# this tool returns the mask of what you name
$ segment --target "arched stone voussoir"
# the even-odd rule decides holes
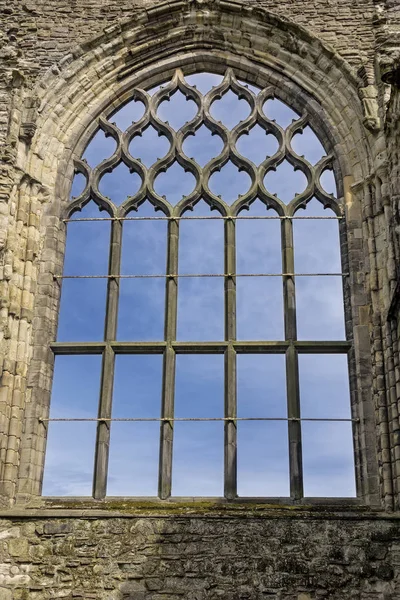
[[[69,158],[78,157],[94,131],[91,125],[98,115],[109,107],[110,112],[126,100],[132,87],[152,85],[167,77],[178,67],[183,67],[186,73],[204,70],[223,72],[227,66],[233,66],[238,75],[255,84],[273,83],[282,90],[283,99],[295,108],[307,104],[319,118],[321,139],[330,139],[331,150],[340,149],[339,160],[343,176],[352,173],[355,179],[367,177],[370,163],[369,135],[363,125],[363,110],[358,94],[359,80],[346,61],[330,47],[304,28],[264,9],[241,2],[222,0],[216,2],[175,0],[141,10],[134,16],[104,30],[103,34],[77,47],[49,70],[38,84],[36,92],[40,102],[36,132],[29,154],[43,159],[42,173],[35,173],[46,186],[55,187],[58,165],[63,164],[62,177],[72,175],[72,159],[66,171],[64,167]],[[52,150],[50,157],[48,151],[50,139]]]

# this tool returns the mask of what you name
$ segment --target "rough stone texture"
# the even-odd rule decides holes
[[[163,600],[221,598],[234,599],[313,600],[320,599],[394,600],[400,596],[400,543],[397,513],[378,513],[400,509],[400,435],[399,284],[400,168],[400,10],[397,0],[247,0],[243,3],[224,0],[176,0],[162,4],[148,0],[0,0],[0,496],[4,509],[0,529],[0,600],[72,598],[111,600]],[[65,231],[60,218],[69,193],[74,159],[80,156],[97,116],[124,101],[133,85],[145,81],[155,82],[178,66],[194,71],[211,67],[221,71],[232,65],[238,74],[255,82],[264,77],[280,88],[287,101],[309,103],[318,123],[320,137],[334,148],[341,174],[339,186],[347,220],[343,253],[349,268],[347,328],[354,343],[351,358],[352,410],[360,422],[355,442],[360,502],[375,506],[375,515],[353,507],[351,513],[270,509],[261,515],[254,507],[242,508],[240,515],[222,512],[188,515],[185,506],[158,517],[144,506],[134,508],[137,518],[104,502],[101,509],[87,506],[83,514],[61,503],[49,509],[49,502],[39,500],[46,432],[39,419],[48,413],[53,359],[49,347],[55,332],[59,292],[52,275],[61,273]]]
[[[154,516],[87,519],[59,519],[55,518],[0,520],[0,599],[41,600],[60,598],[87,600],[215,600],[222,598],[229,600],[322,600],[397,599],[400,593],[400,532],[398,521],[365,516],[358,520],[349,515],[312,516],[305,514],[274,516],[267,511],[262,515],[216,515]]]

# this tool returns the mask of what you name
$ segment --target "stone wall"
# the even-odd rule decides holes
[[[27,87],[33,87],[45,72],[82,43],[101,34],[104,29],[125,19],[131,19],[142,10],[153,5],[152,0],[111,0],[107,1],[87,0],[33,0],[0,0],[1,29],[0,33],[0,142],[5,143],[10,130],[9,120],[18,80],[22,74]],[[261,7],[292,22],[304,27],[328,44],[356,69],[365,62],[373,63],[375,40],[375,27],[376,21],[383,27],[389,14],[392,22],[398,11],[390,5],[384,11],[384,5],[370,0],[305,0],[300,3],[289,0],[247,0],[246,5],[253,8]],[[218,5],[218,0],[206,2],[207,8]],[[196,5],[195,1],[187,1],[187,5]]]
[[[258,511],[245,509],[242,514],[194,515],[181,510],[179,515],[147,514],[135,516],[127,514],[112,518],[71,518],[40,517],[0,519],[0,600],[48,600],[58,598],[85,600],[320,600],[396,600],[400,594],[400,522],[394,518],[331,512],[323,514],[272,512],[258,507]]]

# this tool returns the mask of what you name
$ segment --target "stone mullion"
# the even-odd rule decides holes
[[[169,220],[168,227],[167,270],[165,312],[165,334],[166,348],[164,353],[163,372],[162,399],[161,417],[168,420],[161,421],[160,428],[159,488],[159,496],[163,499],[170,497],[172,485],[172,468],[174,424],[172,420],[174,416],[175,380],[176,362],[176,353],[172,343],[176,340],[177,324],[178,279],[172,276],[178,274],[179,228],[179,222],[175,220]]]
[[[120,283],[118,276],[120,272],[122,236],[122,223],[117,220],[112,222],[110,254],[109,259],[109,275],[117,275],[108,279],[105,331],[106,346],[103,355],[100,396],[98,419],[111,419],[115,361],[115,353],[108,343],[116,340],[118,313],[118,306]],[[93,495],[97,500],[106,497],[111,422],[107,421],[98,421],[93,486]]]
[[[281,227],[282,239],[282,271],[287,274],[283,278],[284,311],[285,339],[289,344],[286,353],[286,378],[288,419],[294,419],[300,419],[300,401],[298,359],[297,351],[294,344],[297,338],[296,309],[294,268],[293,224],[291,219],[283,219]],[[301,422],[297,420],[293,421],[289,420],[288,425],[289,450],[290,486],[291,497],[296,500],[303,497],[302,449],[301,444]]]
[[[237,497],[237,422],[233,419],[237,418],[237,391],[236,352],[232,342],[236,340],[236,259],[235,222],[231,219],[226,219],[225,224],[225,322],[225,340],[229,343],[225,353],[225,418],[232,419],[225,421],[224,430],[224,493],[226,498],[231,499]]]

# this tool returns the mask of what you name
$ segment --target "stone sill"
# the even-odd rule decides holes
[[[242,498],[230,501],[220,498],[172,498],[168,500],[160,500],[152,498],[136,498],[110,497],[101,501],[90,498],[62,498],[49,497],[32,499],[24,505],[20,504],[8,509],[0,509],[0,518],[24,519],[53,518],[83,518],[88,519],[111,518],[212,518],[242,519],[257,518],[269,519],[286,518],[329,520],[343,519],[352,520],[377,520],[381,519],[400,520],[400,513],[386,513],[379,507],[362,505],[357,498],[306,498],[295,503],[288,498]]]

